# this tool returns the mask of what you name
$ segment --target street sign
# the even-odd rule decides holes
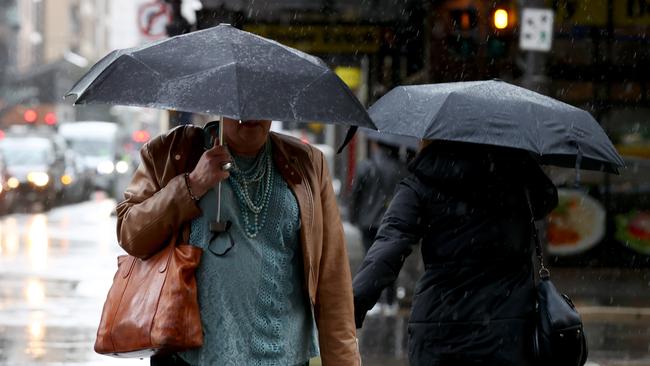
[[[524,8],[522,11],[522,17],[519,43],[520,49],[530,51],[541,51],[546,52],[550,51],[552,43],[553,31],[554,12],[550,9]]]
[[[170,22],[171,16],[168,6],[164,1],[161,0],[143,4],[138,9],[138,13],[137,20],[139,29],[142,34],[148,37],[155,38],[166,36],[166,25]]]

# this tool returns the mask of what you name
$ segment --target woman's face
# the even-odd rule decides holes
[[[256,155],[259,150],[263,147],[268,138],[269,132],[271,125],[271,121],[267,120],[261,120],[239,121],[224,117],[224,138],[230,150],[240,155]]]

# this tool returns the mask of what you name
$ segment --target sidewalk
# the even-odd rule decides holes
[[[590,366],[650,366],[650,271],[601,268],[552,268],[552,278],[558,289],[571,297],[582,316],[588,341]],[[380,315],[366,318],[363,329],[359,330],[360,345],[365,365],[407,365],[407,336],[406,329],[409,313],[409,308],[402,308],[397,316],[386,316]]]

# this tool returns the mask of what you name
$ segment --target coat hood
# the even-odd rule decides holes
[[[409,165],[409,171],[426,183],[442,189],[462,192],[463,195],[487,197],[496,202],[505,202],[519,191],[524,198],[523,190],[528,189],[535,219],[541,219],[551,211],[558,203],[557,189],[530,154],[522,150],[492,146],[464,143],[435,141],[421,151]]]

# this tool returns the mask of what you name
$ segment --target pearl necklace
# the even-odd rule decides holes
[[[250,168],[243,170],[237,165],[237,158],[233,159],[233,168],[231,172],[231,184],[236,195],[240,206],[244,221],[244,232],[250,238],[255,238],[265,223],[266,219],[266,213],[273,189],[272,182],[272,168],[271,145],[268,141],[259,155],[258,155]],[[253,183],[257,186],[253,195],[251,190]]]

